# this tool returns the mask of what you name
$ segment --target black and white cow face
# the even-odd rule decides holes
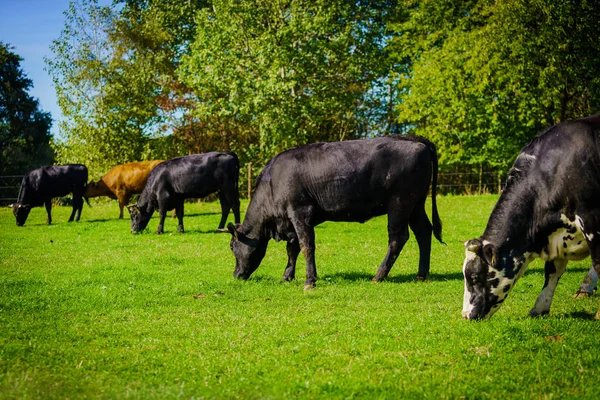
[[[23,226],[25,223],[32,208],[28,205],[24,205],[19,203],[17,203],[13,205],[13,214],[15,215],[16,219],[16,225],[19,226]]]
[[[137,205],[127,206],[130,213],[131,221],[131,233],[138,233],[146,229],[152,215],[147,215],[141,211]]]
[[[518,257],[512,257],[501,254],[493,244],[477,239],[473,239],[465,243],[466,255],[463,267],[464,281],[465,283],[462,316],[467,319],[483,319],[491,317],[499,308],[514,285],[523,273],[532,257],[529,253]]]
[[[267,246],[267,242],[261,242],[260,240],[248,238],[245,234],[241,232],[239,225],[235,226],[229,222],[228,227],[228,231],[233,235],[230,243],[230,247],[236,258],[236,266],[233,274],[234,278],[247,280],[251,275],[259,266],[266,253]]]

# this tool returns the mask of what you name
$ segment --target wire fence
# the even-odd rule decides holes
[[[482,171],[480,172],[440,172],[438,175],[438,193],[443,195],[447,194],[462,195],[472,195],[490,193],[500,193],[504,186],[505,175],[494,171]],[[7,205],[16,202],[23,175],[10,175],[8,176],[0,176],[0,204]],[[250,168],[245,167],[240,172],[240,196],[244,198],[249,198],[252,192],[248,189],[252,184],[258,172],[253,170],[252,164],[249,164]],[[210,198],[215,199],[218,197],[214,196]]]
[[[10,175],[6,176],[0,176],[0,204],[9,204],[14,203],[17,199],[18,194],[20,186],[23,176],[19,175]]]

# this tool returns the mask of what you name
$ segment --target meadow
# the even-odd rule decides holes
[[[425,282],[415,282],[419,251],[412,236],[385,283],[370,282],[388,246],[385,216],[364,223],[325,223],[316,228],[318,281],[315,290],[304,291],[304,259],[299,256],[296,282],[279,283],[287,260],[284,242],[271,242],[262,265],[247,282],[232,279],[235,260],[229,248],[230,234],[214,233],[220,217],[219,203],[186,204],[185,233],[176,233],[176,220],[167,219],[164,235],[155,235],[156,214],[149,225],[149,233],[131,235],[129,219],[119,220],[117,202],[85,205],[80,223],[66,223],[71,209],[57,206],[53,211],[54,225],[46,226],[44,208],[34,208],[24,228],[17,227],[10,208],[0,208],[0,398],[261,398],[457,398],[480,399],[518,398],[533,399],[598,398],[600,391],[600,321],[592,320],[599,306],[598,295],[583,299],[571,298],[590,266],[590,260],[570,264],[558,287],[550,315],[533,319],[527,316],[543,284],[543,263],[537,259],[529,268],[501,308],[490,321],[474,322],[461,319],[463,284],[461,268],[464,255],[463,241],[481,235],[497,195],[440,197],[438,205],[443,223],[446,246],[433,241],[431,275]]]

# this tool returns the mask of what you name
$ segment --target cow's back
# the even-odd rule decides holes
[[[600,197],[600,125],[596,123],[600,118],[591,120],[587,118],[563,123],[552,128],[537,137],[527,146],[523,150],[515,162],[511,173],[517,180],[526,178],[528,186],[536,188],[536,195],[538,206],[563,209],[575,207],[579,204],[596,202]]]
[[[269,163],[261,175],[259,185],[269,186],[268,190],[272,192],[274,206],[282,209],[307,205],[317,206],[326,214],[325,219],[341,219],[345,218],[363,220],[386,212],[386,202],[393,197],[402,194],[408,197],[419,198],[426,196],[431,178],[432,154],[426,141],[419,138],[390,137],[330,143],[318,143],[304,146],[281,153]]]
[[[210,153],[188,155],[165,161],[157,165],[149,175],[144,192],[151,191],[155,193],[163,191],[189,198],[200,198],[221,190],[225,177],[234,172],[237,180],[237,170],[238,166],[236,157],[229,153],[209,152]]]
[[[151,161],[145,161],[128,163],[116,166],[109,171],[102,179],[108,188],[114,193],[121,190],[131,193],[141,193],[152,170],[164,160],[153,160]]]
[[[31,171],[24,177],[19,194],[18,203],[30,203],[36,206],[41,205],[44,201],[52,198],[65,196],[77,189],[83,193],[87,183],[88,173],[87,167],[80,164],[72,164],[61,166],[45,166]]]

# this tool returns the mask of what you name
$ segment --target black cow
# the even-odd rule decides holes
[[[559,279],[565,270],[568,260],[580,260],[591,256],[596,273],[600,272],[600,114],[562,123],[550,128],[530,142],[520,153],[508,175],[506,187],[495,206],[482,237],[466,242],[466,256],[463,268],[465,287],[463,307],[463,317],[470,319],[479,319],[491,316],[500,306],[532,260],[538,257],[545,260],[545,283],[535,305],[528,314],[535,316],[549,313],[554,292]],[[589,273],[587,278],[594,279],[594,273]]]
[[[47,166],[32,170],[23,179],[20,188],[17,201],[13,206],[13,212],[16,218],[16,222],[17,226],[23,226],[32,208],[45,205],[48,217],[47,224],[51,224],[52,220],[51,214],[52,198],[65,196],[71,193],[73,194],[72,211],[69,222],[74,220],[79,221],[83,205],[83,195],[85,191],[88,177],[88,171],[86,166],[78,164],[73,164],[62,166]]]
[[[163,233],[165,218],[168,210],[175,209],[178,220],[178,232],[184,232],[183,221],[184,200],[188,198],[202,198],[218,191],[222,212],[222,216],[219,226],[219,230],[223,230],[230,209],[233,209],[234,216],[236,223],[240,222],[238,185],[239,175],[239,160],[234,153],[209,152],[211,153],[189,155],[165,161],[157,165],[150,174],[137,204],[129,207],[131,218],[131,232],[139,232],[145,229],[154,211],[158,209],[160,220],[157,231],[157,235]]]
[[[373,279],[379,282],[386,277],[409,236],[409,225],[415,234],[420,250],[418,279],[424,279],[429,271],[432,227],[424,208],[432,177],[433,234],[441,242],[442,228],[436,205],[436,193],[438,164],[435,146],[424,138],[405,136],[389,136],[379,138],[331,143],[315,143],[283,152],[271,159],[258,177],[255,192],[242,225],[227,225],[232,235],[231,248],[236,257],[235,278],[247,279],[257,269],[265,254],[270,239],[287,241],[288,262],[282,280],[294,280],[297,257],[301,249],[306,260],[306,275],[305,290],[314,287],[317,277],[314,254],[315,250],[314,226],[326,221],[347,221],[364,222],[375,216],[388,214],[389,245],[387,254]]]

